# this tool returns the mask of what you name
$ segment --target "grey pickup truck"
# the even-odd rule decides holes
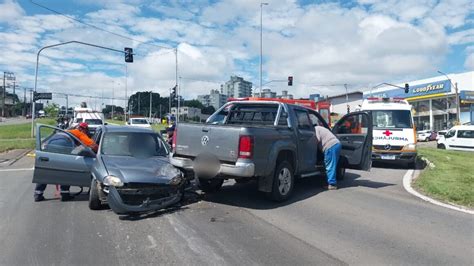
[[[330,128],[319,113],[306,107],[273,101],[236,101],[227,103],[208,118],[206,124],[179,123],[173,137],[173,151],[170,155],[171,164],[196,176],[200,187],[205,192],[214,192],[222,186],[224,179],[234,179],[239,183],[254,179],[258,179],[258,189],[266,193],[269,198],[276,201],[283,201],[289,198],[294,188],[295,178],[324,175],[324,155],[318,151],[314,125]],[[365,170],[370,170],[371,164],[372,130],[372,119],[368,112],[354,112],[346,115],[337,122],[332,130],[341,142],[342,146],[340,162],[338,166],[338,178],[342,179],[346,168]]]

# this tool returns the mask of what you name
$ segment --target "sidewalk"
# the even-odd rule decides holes
[[[14,149],[16,150],[11,150],[6,152],[0,153],[0,167],[8,166],[14,163],[21,158],[27,154],[31,149]]]

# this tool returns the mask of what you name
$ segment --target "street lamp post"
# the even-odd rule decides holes
[[[35,78],[33,95],[32,108],[32,116],[31,135],[32,139],[34,136],[34,131],[35,109],[35,99],[34,99],[37,89],[37,82],[39,63],[39,57],[41,52],[46,49],[54,47],[61,46],[74,43],[103,49],[118,52],[124,54],[125,52],[123,51],[107,47],[97,45],[79,41],[69,41],[67,42],[59,43],[47,46],[45,46],[38,50],[37,55],[35,71]]]
[[[260,92],[261,95],[263,79],[262,78],[262,71],[263,53],[263,7],[264,5],[268,5],[268,3],[261,2],[260,5],[260,45],[260,84],[259,88]]]
[[[452,81],[446,73],[440,71],[436,71],[439,73],[443,75],[450,81],[451,85],[455,88],[456,106],[456,110],[457,114],[456,117],[457,124],[460,124],[460,105],[459,94],[458,90],[457,81],[454,85]]]

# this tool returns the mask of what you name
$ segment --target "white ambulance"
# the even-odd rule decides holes
[[[406,100],[399,98],[368,98],[363,101],[361,108],[364,111],[371,111],[373,120],[373,142],[372,161],[390,161],[400,163],[407,164],[411,167],[414,167],[417,155],[416,144],[417,134],[411,111],[412,107]]]

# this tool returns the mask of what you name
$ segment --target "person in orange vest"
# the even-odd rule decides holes
[[[80,140],[82,143],[89,147],[96,153],[98,149],[98,145],[89,137],[89,131],[88,124],[83,122],[82,122],[75,129],[69,130],[67,131],[70,133]]]
[[[76,129],[69,130],[67,131],[77,138],[84,144],[91,148],[96,153],[98,149],[98,145],[88,136],[89,130],[87,123],[80,123]],[[46,184],[36,184],[34,195],[34,201],[37,202],[45,200],[43,194],[47,186]],[[61,201],[68,201],[74,198],[69,193],[70,186],[66,185],[61,185],[60,188]]]

